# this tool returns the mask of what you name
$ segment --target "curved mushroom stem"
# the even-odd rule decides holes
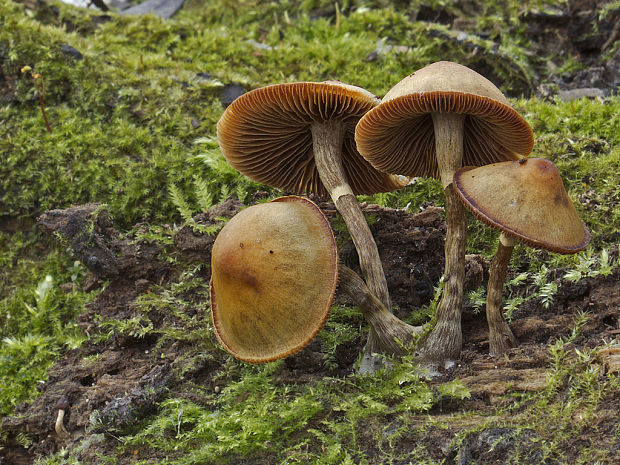
[[[419,353],[421,359],[432,364],[449,362],[459,357],[462,346],[461,318],[463,295],[463,284],[465,273],[465,250],[467,233],[464,208],[454,189],[452,181],[454,173],[462,165],[464,115],[451,113],[432,113],[434,126],[436,154],[442,183],[446,200],[446,208],[447,224],[445,250],[444,287],[442,296],[436,311],[436,325],[421,344]]]
[[[391,305],[387,283],[375,241],[355,196],[350,187],[343,169],[340,154],[346,125],[340,121],[315,122],[311,127],[313,139],[314,158],[320,178],[345,222],[359,256],[360,267],[370,290],[383,304],[389,312]],[[366,350],[367,355],[384,351],[381,342],[383,336],[378,335],[376,329],[372,327],[368,339]],[[373,371],[372,367],[363,371]]]
[[[55,430],[59,438],[63,439],[68,437],[70,435],[69,434],[64,425],[64,421],[65,409],[58,409],[58,412],[55,424]]]
[[[497,252],[490,266],[489,279],[487,287],[487,295],[486,308],[487,320],[489,328],[489,347],[491,356],[498,356],[504,354],[510,349],[516,346],[518,342],[504,318],[502,310],[502,294],[508,266],[514,247],[518,240],[502,232],[500,238]]]
[[[339,266],[339,286],[355,303],[360,309],[366,320],[379,338],[378,343],[382,348],[382,352],[387,355],[401,356],[407,353],[412,343],[423,331],[423,327],[414,327],[404,322],[388,311],[375,295],[371,293],[364,281],[352,270],[344,265]]]

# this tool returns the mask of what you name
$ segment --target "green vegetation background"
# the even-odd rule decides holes
[[[502,88],[533,128],[537,141],[532,155],[551,159],[562,173],[569,194],[592,233],[592,243],[583,255],[562,257],[520,248],[512,261],[538,277],[552,267],[566,267],[575,279],[610,269],[605,250],[617,243],[620,226],[620,97],[566,102],[520,97],[532,93],[535,77],[544,81],[581,66],[574,56],[553,57],[558,69],[551,71],[544,65],[548,57],[532,54],[522,19],[525,12],[564,3],[513,0],[461,3],[439,0],[403,2],[370,1],[189,1],[173,19],[163,21],[153,16],[101,18],[99,11],[85,11],[54,2],[32,10],[10,0],[0,0],[0,59],[5,91],[0,106],[0,371],[0,414],[9,415],[17,405],[37,396],[37,383],[46,379],[46,371],[65,350],[77,347],[88,337],[77,329],[76,317],[96,294],[79,290],[86,272],[65,247],[35,230],[34,219],[45,210],[89,202],[106,203],[117,223],[128,229],[138,221],[151,224],[182,223],[191,215],[232,195],[246,202],[253,191],[278,192],[245,179],[224,163],[215,140],[215,125],[223,110],[219,95],[225,84],[238,83],[249,89],[280,82],[338,79],[382,95],[405,75],[439,59],[486,66],[502,83]],[[158,413],[135,431],[126,432],[122,447],[147,446],[171,456],[170,463],[200,463],[217,456],[246,456],[277,442],[280,462],[365,463],[357,439],[361,421],[400,411],[425,411],[443,396],[420,381],[408,361],[386,378],[352,378],[346,388],[323,382],[311,387],[275,387],[269,382],[273,366],[258,368],[230,363],[243,375],[243,381],[232,385],[217,402],[233,423],[222,423],[208,408],[178,399],[166,399]],[[437,181],[422,180],[399,192],[363,198],[390,207],[407,207],[414,213],[425,200],[441,205],[443,201]],[[411,20],[422,6],[466,18],[464,29],[470,34],[465,45],[443,24]],[[470,219],[469,251],[492,256],[495,233]],[[45,83],[45,106],[52,132],[46,132],[32,75],[39,72]],[[359,329],[336,322],[327,328],[336,350],[339,338]],[[175,435],[171,418],[183,410],[185,433]],[[328,415],[321,403],[337,404],[347,421]],[[459,385],[447,386],[445,396],[465,397]],[[45,463],[72,463],[66,452]],[[609,387],[586,386],[582,392],[594,395]],[[82,54],[81,60],[62,50],[68,44]],[[403,432],[399,429],[383,440],[388,458],[388,443]],[[307,452],[311,441],[322,445],[322,453]],[[239,391],[247,392],[248,402],[237,403]],[[59,288],[66,283],[78,284],[70,293]],[[395,393],[404,382],[411,394]],[[434,463],[419,450],[421,463]],[[176,452],[185,449],[195,450],[188,457]]]

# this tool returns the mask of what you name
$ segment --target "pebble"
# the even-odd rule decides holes
[[[574,88],[576,89],[565,90],[559,91],[558,95],[560,99],[564,102],[568,102],[574,100],[585,97],[590,98],[602,98],[605,96],[605,92],[601,89],[597,88]]]
[[[78,50],[71,46],[67,44],[63,44],[60,48],[61,52],[65,55],[78,61],[83,59],[83,55]]]

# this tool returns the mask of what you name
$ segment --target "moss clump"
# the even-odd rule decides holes
[[[109,203],[113,214],[128,224],[140,220],[169,220],[176,213],[166,193],[171,183],[190,193],[193,178],[214,179],[219,173],[191,159],[198,151],[191,141],[213,133],[222,109],[220,93],[225,84],[236,82],[250,88],[284,81],[340,79],[382,94],[403,76],[435,60],[448,59],[490,71],[508,93],[523,92],[523,82],[529,82],[537,61],[526,53],[521,26],[514,23],[514,13],[531,8],[518,2],[493,3],[462,25],[473,34],[465,41],[456,39],[444,26],[426,21],[430,11],[453,19],[471,11],[439,1],[429,6],[419,1],[396,9],[380,4],[346,3],[338,7],[317,2],[286,2],[282,5],[255,1],[231,7],[225,2],[213,2],[203,9],[188,4],[173,20],[166,21],[150,16],[136,17],[102,16],[58,4],[53,10],[27,15],[24,8],[8,0],[0,6],[4,25],[0,34],[1,68],[8,86],[2,98],[11,104],[0,108],[0,151],[8,156],[0,169],[3,212],[10,215],[35,215],[46,209],[93,201]],[[47,111],[53,133],[45,133],[31,80],[19,70],[26,65],[45,79]],[[472,33],[482,27],[491,39],[482,39]],[[493,40],[500,30],[514,32],[501,35],[500,47]],[[67,51],[67,45],[79,51],[82,59]],[[513,48],[505,54],[504,41]]]
[[[0,387],[0,415],[7,415],[20,403],[37,395],[37,386],[46,380],[48,370],[61,352],[79,347],[87,337],[76,325],[76,316],[83,311],[83,305],[94,297],[93,293],[83,292],[80,288],[85,276],[84,268],[79,262],[75,262],[62,248],[52,247],[41,256],[37,253],[35,243],[42,239],[37,235],[17,232],[12,234],[0,233],[0,264],[4,270],[0,284],[0,377],[3,381]]]

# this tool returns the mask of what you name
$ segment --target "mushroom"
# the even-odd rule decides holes
[[[390,191],[403,187],[409,181],[403,177],[379,172],[358,154],[354,141],[354,127],[361,116],[379,103],[378,99],[364,89],[334,81],[320,83],[306,82],[273,85],[253,90],[236,99],[224,112],[217,125],[218,140],[225,158],[235,168],[255,181],[278,187],[297,194],[309,192],[322,196],[329,194],[345,222],[358,253],[361,269],[370,289],[381,301],[387,309],[392,309],[386,280],[375,242],[355,195]],[[382,350],[376,342],[376,336],[371,329],[367,346],[367,354]]]
[[[293,354],[302,348],[318,333],[326,319],[335,292],[338,270],[340,286],[352,299],[378,334],[386,355],[402,355],[419,332],[419,328],[408,325],[389,312],[355,272],[344,266],[338,266],[337,250],[331,226],[316,204],[302,197],[288,196],[247,208],[236,215],[227,223],[216,238],[212,252],[211,304],[215,335],[225,349],[239,359],[255,363],[268,362]]]
[[[367,112],[357,124],[355,138],[359,152],[376,168],[381,171],[409,176],[429,176],[441,179],[446,199],[447,227],[445,249],[444,291],[436,312],[436,325],[419,347],[421,358],[431,364],[457,359],[462,347],[461,318],[465,259],[466,229],[464,210],[455,193],[452,184],[453,173],[464,164],[477,166],[500,161],[519,159],[528,154],[533,148],[533,134],[527,122],[513,109],[500,91],[488,80],[467,67],[451,62],[441,61],[430,65],[403,79],[386,94],[380,105]]]
[[[256,363],[268,362],[291,355],[305,346],[319,331],[327,318],[337,285],[338,265],[337,247],[329,222],[315,204],[301,197],[288,196],[246,208],[233,217],[218,234],[212,249],[210,291],[212,316],[216,337],[225,349],[240,360]]]
[[[64,418],[66,410],[69,408],[69,403],[67,398],[63,396],[59,400],[56,406],[58,410],[57,416],[55,424],[55,430],[59,438],[63,439],[68,438],[69,434],[64,425]]]
[[[553,163],[546,159],[533,158],[492,164],[480,167],[463,167],[454,174],[455,190],[467,208],[479,219],[488,225],[501,231],[497,252],[491,264],[487,292],[486,310],[489,329],[490,355],[495,356],[503,354],[516,345],[517,341],[504,318],[502,310],[502,292],[508,266],[514,247],[519,240],[530,246],[565,254],[575,253],[584,249],[589,243],[590,233],[579,217],[567,194],[558,170]]]

